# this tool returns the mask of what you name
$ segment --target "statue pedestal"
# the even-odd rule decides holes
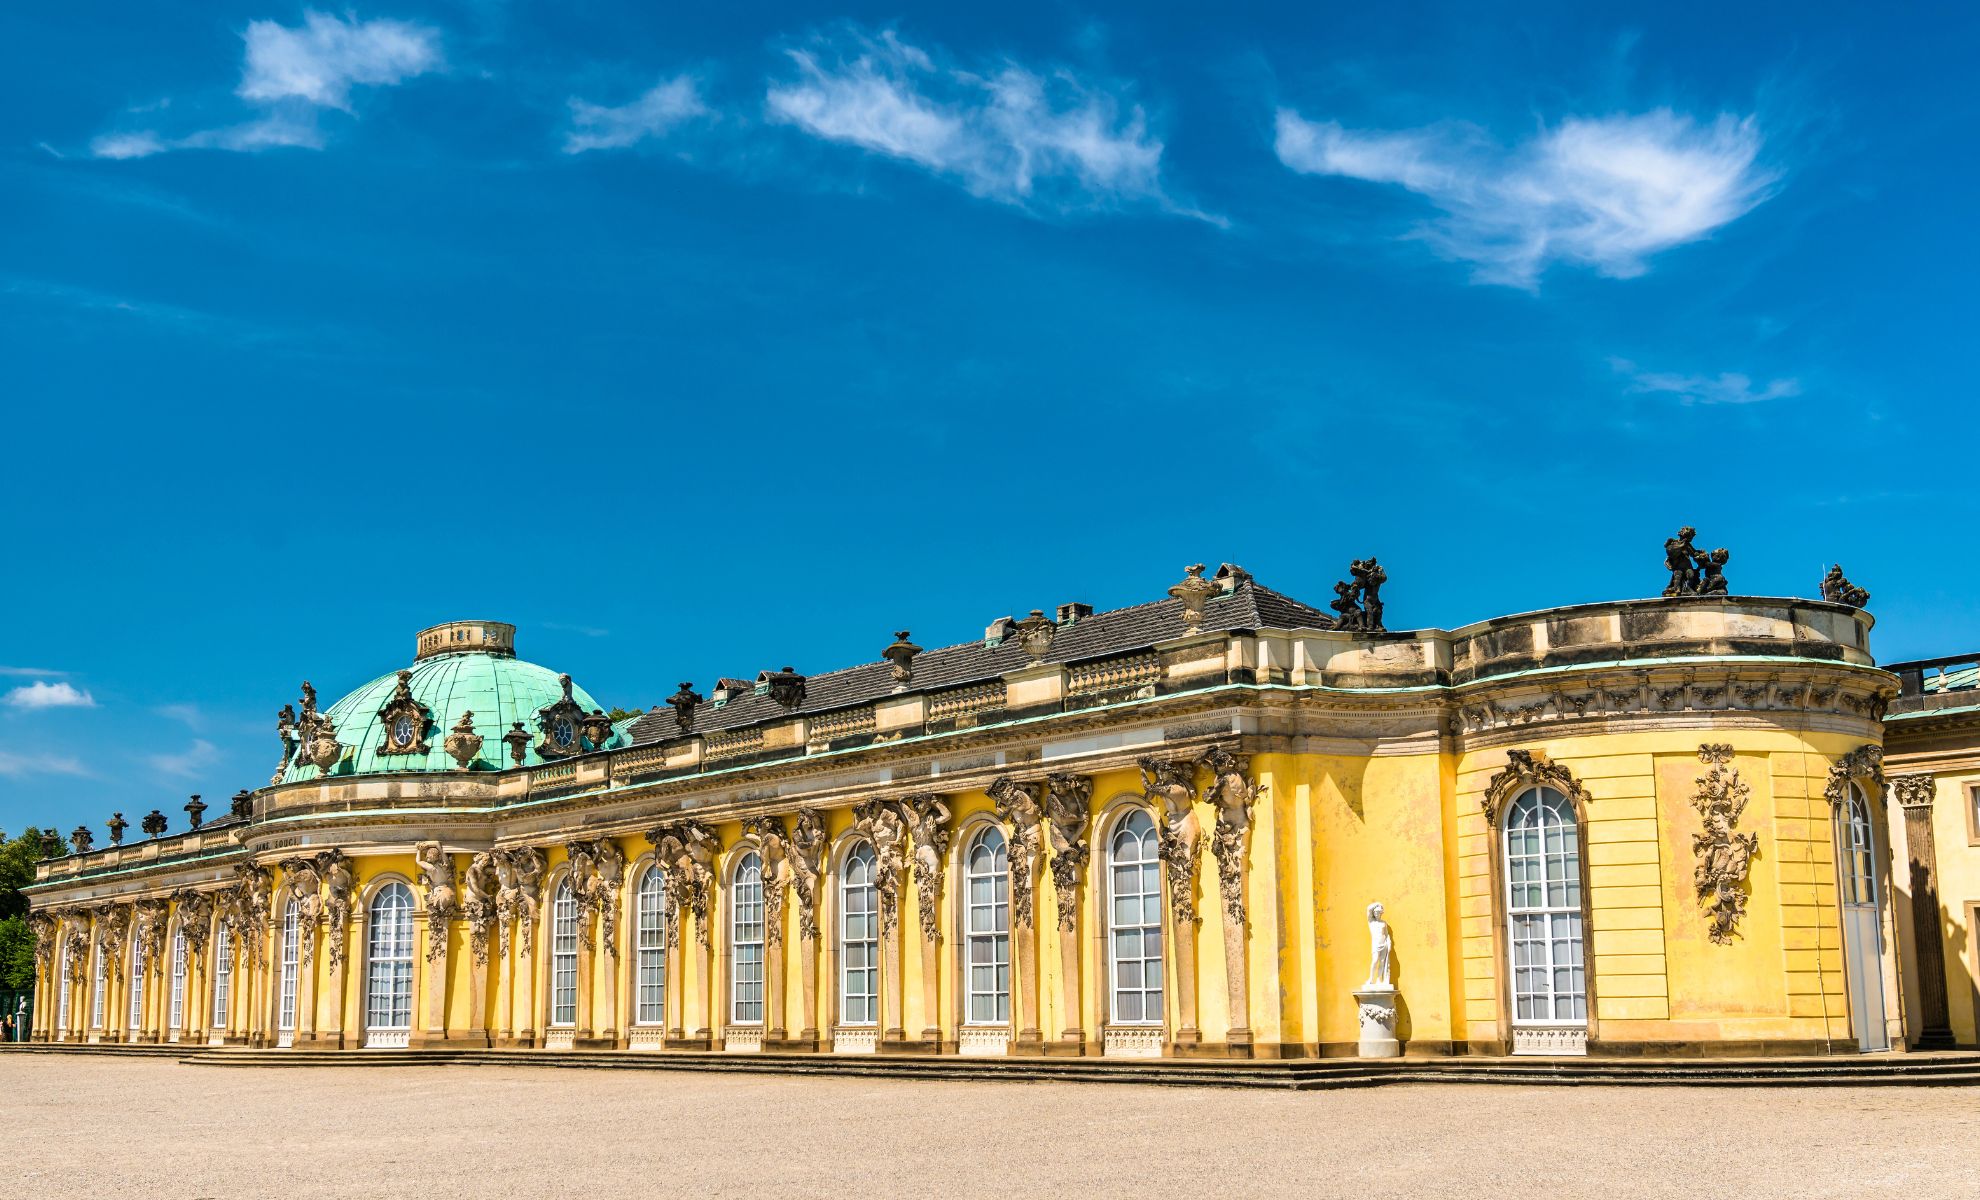
[[[1358,989],[1353,992],[1358,1008],[1360,1033],[1358,1053],[1360,1058],[1388,1058],[1402,1056],[1402,1047],[1396,1036],[1398,992],[1391,986]]]

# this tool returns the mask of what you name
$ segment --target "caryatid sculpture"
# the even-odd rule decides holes
[[[800,932],[803,939],[815,941],[819,935],[817,920],[817,903],[822,876],[826,834],[821,817],[815,808],[801,808],[797,813],[790,842],[792,875],[792,885],[798,897]]]
[[[912,845],[911,860],[913,881],[917,889],[920,923],[925,941],[939,944],[941,923],[939,904],[951,834],[948,826],[950,810],[939,794],[925,793],[904,797],[901,810],[907,822]]]
[[[425,894],[428,931],[426,956],[430,963],[446,955],[448,924],[459,914],[459,895],[452,858],[437,841],[419,842],[415,848],[415,857]]]
[[[342,965],[345,955],[345,944],[352,914],[355,877],[351,860],[339,850],[327,849],[315,855],[314,865],[321,884],[322,903],[327,929],[327,950],[332,968]]]
[[[489,931],[497,920],[502,871],[498,867],[498,853],[493,850],[483,850],[471,856],[467,867],[461,876],[463,917],[468,922],[471,952],[476,966],[486,965],[488,957]],[[506,954],[506,932],[503,938],[503,953]]]

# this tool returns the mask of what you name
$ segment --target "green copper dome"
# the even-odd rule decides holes
[[[549,762],[537,752],[546,735],[538,716],[563,702],[565,693],[559,672],[514,657],[513,627],[497,622],[454,622],[421,632],[418,656],[404,680],[412,701],[430,711],[430,718],[420,730],[416,707],[397,700],[401,672],[392,670],[350,693],[324,711],[343,750],[329,775],[339,778],[361,774],[461,770],[445,748],[446,737],[466,712],[473,714],[473,731],[484,740],[469,768],[481,772],[514,766],[502,737],[520,721],[530,740],[522,765],[534,766]],[[320,773],[301,747],[281,777],[284,783],[316,779]],[[425,743],[426,752],[394,752],[394,728],[402,715],[410,719],[399,731],[411,734],[411,744]],[[569,699],[587,715],[601,708],[585,690],[572,685]],[[605,741],[608,748],[628,745],[622,722]]]

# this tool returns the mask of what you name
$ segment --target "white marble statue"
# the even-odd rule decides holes
[[[1369,904],[1367,911],[1371,944],[1371,967],[1364,989],[1392,988],[1391,968],[1392,935],[1389,925],[1382,919],[1384,910],[1380,902]]]

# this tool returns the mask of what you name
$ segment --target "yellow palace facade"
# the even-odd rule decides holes
[[[981,640],[924,652],[901,633],[870,663],[815,676],[786,667],[678,692],[645,714],[613,721],[570,679],[516,657],[513,626],[457,621],[418,634],[414,660],[321,709],[311,688],[280,716],[281,763],[268,785],[237,795],[228,815],[189,830],[92,843],[44,863],[29,895],[39,944],[34,1039],[325,1048],[526,1047],[613,1052],[1300,1057],[1317,1055],[1819,1053],[1903,1047],[1917,1035],[1916,931],[1894,860],[1883,720],[1900,681],[1871,660],[1871,616],[1847,601],[1728,596],[1708,564],[1656,599],[1580,605],[1443,630],[1384,630],[1379,566],[1368,559],[1324,611],[1267,589],[1238,567],[1191,571],[1151,603],[1097,614],[1079,603],[992,622]]]

